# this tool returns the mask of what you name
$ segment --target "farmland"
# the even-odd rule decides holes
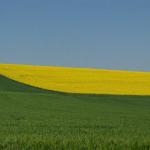
[[[124,71],[102,70],[95,69],[79,68],[72,68],[58,67],[38,66],[26,65],[0,64],[0,72],[1,74],[10,78],[29,85],[38,87],[44,89],[63,92],[72,93],[97,94],[101,94],[124,95],[150,95],[150,73],[146,72],[134,72]]]
[[[66,149],[80,149],[84,150],[89,149],[125,149],[146,150],[150,149],[150,96],[135,96],[107,95],[71,94],[49,91],[23,84],[1,75],[0,78],[0,149],[9,150],[13,149],[18,150],[26,150],[33,149],[31,150]]]

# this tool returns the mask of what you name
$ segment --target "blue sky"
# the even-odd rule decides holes
[[[15,63],[22,64],[47,65],[77,67],[90,67],[106,69],[138,70],[141,71],[150,71],[150,0],[12,0],[0,0],[0,63]]]

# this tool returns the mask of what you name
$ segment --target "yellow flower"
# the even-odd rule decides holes
[[[99,94],[103,94],[136,95],[150,95],[150,73],[146,72],[135,72],[123,71],[101,70],[96,69],[76,68],[55,67],[41,66],[20,65],[6,64],[0,64],[0,74],[8,77],[17,81],[41,88],[55,91],[59,91],[73,93],[82,93]]]

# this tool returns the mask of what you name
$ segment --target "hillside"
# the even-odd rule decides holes
[[[117,71],[105,70],[75,68],[55,67],[38,66],[22,65],[15,65],[1,64],[0,67],[0,74],[2,75],[23,83],[33,86],[48,90],[65,92],[70,93],[99,94],[132,95],[150,95],[150,73],[142,72]]]
[[[61,94],[61,93],[46,91],[33,87],[28,86],[12,80],[3,76],[0,76],[0,149],[4,150],[18,150],[22,149],[43,150],[51,149],[55,150],[62,149],[95,149],[97,146],[97,149],[134,149],[138,150],[150,147],[149,138],[150,140],[150,120],[149,122],[150,114],[150,97],[140,96],[118,96],[96,95]]]
[[[41,93],[48,93],[48,91],[38,88],[23,84],[18,82],[14,80],[12,80],[4,76],[0,75],[0,92],[26,92]]]

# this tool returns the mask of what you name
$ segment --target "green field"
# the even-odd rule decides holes
[[[66,150],[92,150],[96,149],[124,150],[132,149],[139,150],[150,150],[150,97],[146,96],[122,96],[100,95],[90,95],[68,94],[47,91],[22,84],[4,77],[0,75],[0,149],[9,150],[53,150],[57,149]]]

